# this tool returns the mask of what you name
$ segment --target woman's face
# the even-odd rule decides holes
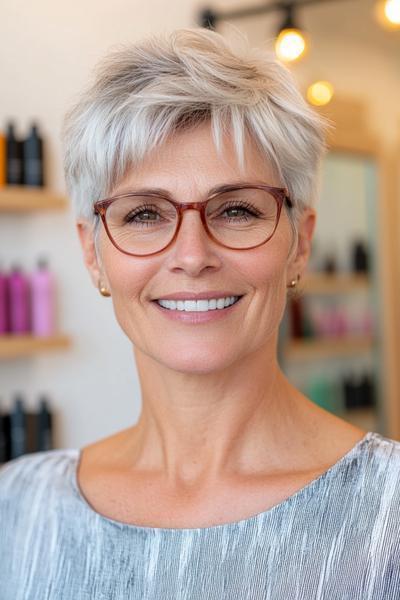
[[[173,244],[158,255],[146,257],[127,256],[112,245],[102,226],[99,239],[100,264],[96,261],[91,232],[81,223],[78,227],[86,262],[96,286],[100,278],[110,291],[117,320],[136,349],[173,370],[202,373],[220,370],[240,361],[253,352],[260,351],[275,353],[278,328],[285,306],[288,283],[302,271],[308,257],[309,245],[314,223],[313,211],[305,213],[299,229],[300,238],[297,253],[289,259],[293,234],[285,207],[274,235],[266,244],[249,250],[233,250],[217,244],[207,236],[197,211],[185,211],[179,233]],[[251,141],[247,142],[245,171],[240,173],[232,143],[227,140],[223,161],[217,154],[208,124],[195,129],[180,132],[157,149],[113,190],[113,195],[141,188],[163,188],[179,203],[204,200],[214,186],[239,182],[266,183],[278,187],[282,187]],[[157,306],[153,299],[166,298],[180,291],[201,293],[211,291],[229,291],[244,297],[229,310],[221,310],[218,319],[201,322],[184,322],[167,318],[166,310]]]

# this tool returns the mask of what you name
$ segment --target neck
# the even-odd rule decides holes
[[[292,387],[280,370],[276,360],[272,360],[266,349],[240,359],[240,364],[232,364],[223,371],[196,374],[173,371],[135,348],[136,362],[141,384],[143,409],[139,421],[132,430],[127,444],[130,466],[140,469],[162,472],[171,484],[209,482],[230,474],[256,474],[257,470],[262,471],[278,468],[285,463],[284,449],[289,450],[299,437],[301,428],[304,424],[305,403],[308,409],[310,402]]]

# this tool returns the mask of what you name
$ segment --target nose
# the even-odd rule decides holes
[[[216,245],[209,236],[202,222],[200,212],[194,209],[188,209],[183,213],[180,227],[173,245],[173,266],[189,271],[193,274],[199,272],[207,266],[218,266],[219,260],[215,251]]]
[[[183,214],[179,230],[175,241],[180,246],[184,246],[189,252],[194,249],[199,248],[204,248],[212,242],[205,228],[201,218],[200,211],[195,209],[186,209]]]

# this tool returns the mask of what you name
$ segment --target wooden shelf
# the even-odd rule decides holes
[[[352,356],[370,352],[373,347],[373,339],[368,336],[352,336],[354,337],[311,339],[297,340],[292,340],[287,343],[284,352],[285,358],[292,360],[324,359],[325,358],[345,356]]]
[[[370,286],[370,280],[367,274],[350,274],[345,273],[332,275],[321,273],[308,273],[300,285],[300,290],[306,294],[332,294],[349,293],[360,290],[368,290]]]
[[[43,352],[54,351],[70,347],[71,343],[70,338],[65,335],[60,334],[49,337],[36,337],[29,335],[0,335],[0,359],[11,359],[19,357],[36,355]]]
[[[68,203],[66,198],[45,188],[24,186],[8,186],[4,187],[0,187],[0,212],[15,213],[29,212],[47,210],[63,210],[67,208]]]

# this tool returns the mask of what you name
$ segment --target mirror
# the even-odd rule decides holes
[[[337,128],[329,141],[330,149],[323,161],[320,198],[317,207],[317,223],[308,272],[300,284],[300,296],[289,299],[281,333],[280,356],[282,367],[289,379],[313,401],[342,418],[364,429],[377,431],[389,437],[399,437],[398,407],[399,371],[397,367],[396,336],[396,296],[394,287],[396,267],[393,248],[397,225],[393,221],[393,195],[388,181],[387,158],[362,123],[362,109],[356,111],[356,104],[352,101],[350,110],[346,110],[346,104],[336,106],[329,116]],[[349,128],[349,113],[357,112],[357,118]]]

